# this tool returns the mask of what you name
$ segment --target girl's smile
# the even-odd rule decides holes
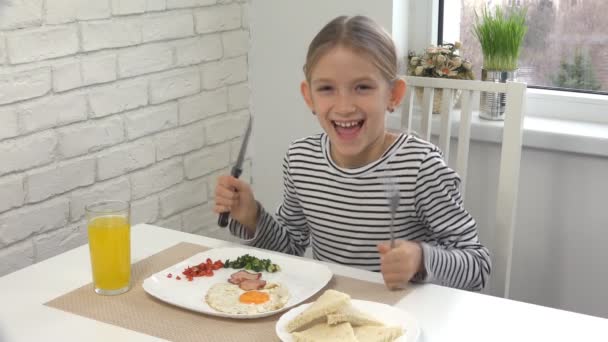
[[[331,120],[338,137],[342,140],[347,141],[351,141],[356,139],[362,128],[366,120],[335,121]]]

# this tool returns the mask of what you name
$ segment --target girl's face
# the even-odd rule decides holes
[[[311,71],[310,84],[304,80],[301,86],[301,91],[308,106],[315,113],[322,127],[330,139],[332,157],[340,166],[353,168],[365,165],[379,158],[388,146],[385,140],[385,114],[388,108],[396,108],[405,92],[405,82],[398,80],[391,86],[378,69],[365,54],[359,54],[348,48],[337,46],[321,57]]]

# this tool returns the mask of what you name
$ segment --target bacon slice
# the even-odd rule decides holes
[[[244,270],[241,270],[237,272],[232,274],[231,275],[229,280],[227,281],[233,284],[240,284],[242,281],[247,280],[257,280],[261,278],[262,274],[263,273],[251,273]]]
[[[264,288],[266,284],[266,280],[256,279],[245,279],[247,280],[243,280],[239,285],[239,288],[246,291],[254,290],[258,290]]]

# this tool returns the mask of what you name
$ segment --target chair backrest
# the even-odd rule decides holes
[[[506,102],[498,180],[494,234],[495,238],[493,250],[493,268],[490,285],[493,294],[507,298],[509,293],[514,230],[520,166],[526,84],[518,82],[499,83],[469,80],[460,80],[406,76],[407,90],[401,120],[401,130],[408,132],[416,131],[424,140],[431,140],[432,115],[435,92],[438,88],[442,90],[439,139],[438,144],[450,166],[455,169],[461,178],[461,191],[464,200],[469,154],[469,146],[474,106],[474,99],[478,99],[480,92],[497,92],[506,94]],[[452,94],[458,90],[461,94],[460,118],[457,137],[458,143],[456,163],[448,161],[451,138],[456,138],[452,133],[452,121],[457,112],[453,110],[453,98]],[[414,107],[417,102],[420,109],[420,129],[413,128]],[[416,100],[416,88],[423,93],[420,103]]]

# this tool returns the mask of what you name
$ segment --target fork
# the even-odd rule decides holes
[[[398,208],[400,199],[400,193],[396,182],[393,177],[389,176],[384,179],[385,183],[385,190],[389,204],[391,219],[389,230],[390,234],[390,247],[391,249],[395,247],[394,232],[394,223],[396,212]]]

